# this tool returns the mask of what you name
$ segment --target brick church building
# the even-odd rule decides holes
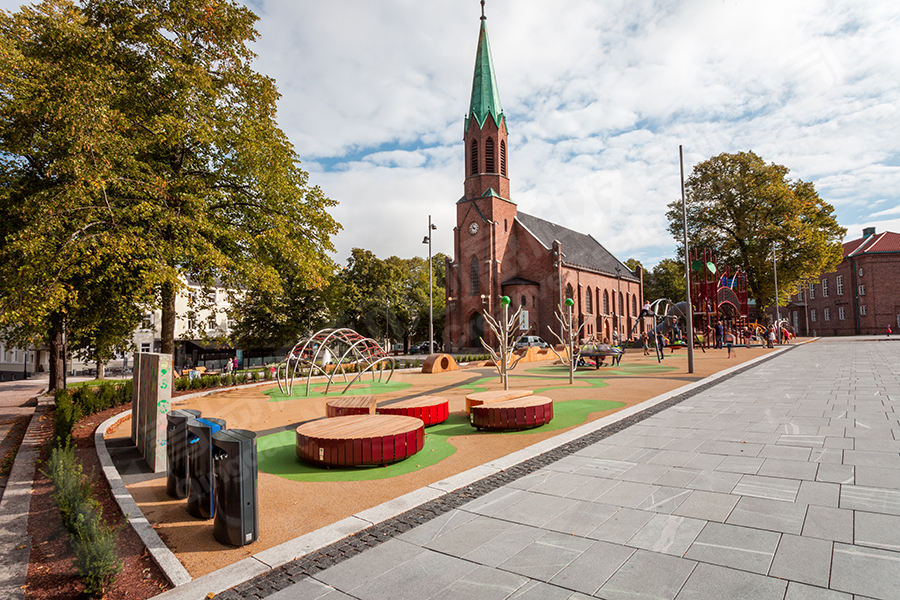
[[[519,211],[510,192],[507,122],[501,107],[484,16],[482,14],[470,103],[464,127],[465,168],[464,195],[457,203],[457,222],[454,231],[454,257],[446,263],[446,313],[444,335],[446,349],[453,352],[472,347],[481,350],[480,337],[492,344],[496,342],[483,321],[483,310],[498,318],[502,315],[501,296],[510,296],[511,312],[523,306],[519,333],[540,336],[553,344],[548,326],[559,334],[559,325],[555,315],[558,306],[571,296],[575,301],[575,312],[586,325],[581,336],[600,340],[639,334],[645,325],[637,320],[643,303],[641,271],[633,272],[607,250],[593,237]]]

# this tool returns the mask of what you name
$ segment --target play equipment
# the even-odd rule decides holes
[[[496,351],[485,342],[483,338],[479,338],[484,348],[489,352],[498,371],[505,390],[509,390],[508,371],[516,367],[522,357],[514,354],[515,345],[522,336],[514,334],[518,330],[522,306],[510,318],[509,313],[510,297],[502,296],[501,301],[503,313],[503,323],[498,322],[486,311],[482,312],[484,319],[499,341],[499,347]]]
[[[533,391],[529,390],[495,390],[491,391],[473,393],[466,396],[466,412],[470,414],[473,407],[482,405],[483,404],[499,402],[525,397],[533,395]]]
[[[376,397],[371,395],[364,396],[354,396],[331,399],[326,402],[326,415],[328,418],[362,414],[375,414],[376,404]]]
[[[306,377],[306,391],[304,395],[309,396],[312,377],[318,375],[327,377],[327,383],[323,393],[327,394],[336,375],[341,375],[347,384],[341,393],[345,392],[366,373],[370,373],[374,382],[377,374],[378,381],[389,382],[396,365],[395,360],[374,340],[363,336],[351,329],[322,329],[309,338],[303,338],[295,344],[276,368],[276,378],[280,391],[291,396],[295,379],[299,374]],[[353,364],[354,377],[350,380],[347,368]],[[389,364],[390,370],[386,380],[383,380],[385,369]]]
[[[459,370],[459,367],[453,357],[448,354],[440,353],[436,353],[428,356],[423,363],[422,368],[422,373],[438,373]]]
[[[617,365],[625,351],[622,348],[614,347],[604,343],[592,343],[581,346],[579,353],[579,360],[592,359],[596,370],[602,365],[603,358],[612,357],[611,364]]]
[[[731,272],[727,265],[718,264],[715,255],[709,247],[693,248],[690,277],[694,327],[696,332],[705,336],[705,346],[709,347],[711,338],[717,324],[721,324],[724,329],[733,331],[741,338],[748,325],[749,310],[746,274],[739,268]]]
[[[420,419],[407,416],[377,415],[357,415],[319,420],[306,423],[296,428],[296,454],[301,460],[315,465],[332,466],[359,466],[384,465],[404,459],[420,451],[424,444],[424,423]]]
[[[479,430],[485,429],[500,430],[519,430],[537,427],[549,422],[553,419],[553,401],[547,397],[530,395],[525,397],[484,404],[472,407],[471,424]]]
[[[574,379],[574,373],[580,359],[581,347],[577,346],[577,341],[586,323],[583,323],[578,327],[578,317],[573,315],[573,310],[574,300],[568,297],[565,301],[566,310],[565,313],[559,305],[555,315],[561,326],[564,338],[559,335],[551,329],[548,324],[548,329],[567,350],[567,356],[563,357],[553,348],[551,348],[556,355],[569,369],[569,383],[573,385]]]
[[[376,413],[383,414],[408,416],[421,419],[426,427],[443,422],[449,417],[449,402],[447,398],[437,396],[426,395],[394,402],[376,407]]]

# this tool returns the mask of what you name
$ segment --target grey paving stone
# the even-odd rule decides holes
[[[693,489],[716,492],[727,493],[731,492],[742,476],[738,473],[711,471],[702,471],[684,487],[689,489]]]
[[[431,539],[422,544],[424,547],[455,556],[462,556],[517,526],[513,523],[503,520],[480,516],[462,525],[434,535]],[[535,536],[528,541],[532,541],[540,534],[540,530],[533,529]]]
[[[648,463],[664,465],[675,467],[684,467],[692,460],[697,457],[700,453],[692,452],[688,452],[669,450],[661,450],[657,455],[648,460]]]
[[[707,470],[715,469],[719,464],[725,460],[725,456],[714,454],[703,453],[699,454],[685,465],[686,469]]]
[[[502,487],[470,502],[462,506],[461,510],[484,515],[491,516],[500,513],[521,500],[529,494],[524,491],[506,487]]]
[[[675,600],[783,600],[788,582],[751,573],[744,572],[715,565],[699,563],[693,571]]]
[[[683,557],[703,562],[764,574],[768,572],[781,535],[774,532],[717,523],[708,523],[684,555]]]
[[[840,488],[839,484],[811,481],[802,481],[796,500],[797,504],[811,504],[830,507],[837,507],[839,502]]]
[[[762,476],[777,477],[789,479],[814,480],[819,464],[811,462],[767,458],[756,474]]]
[[[600,588],[596,595],[606,600],[633,600],[637,598],[644,600],[673,600],[697,564],[693,561],[639,550]],[[647,576],[652,572],[652,577]]]
[[[822,449],[814,449],[811,453],[810,460],[811,462],[831,464],[844,464],[843,455],[844,450],[840,449],[826,447]]]
[[[810,458],[811,449],[807,447],[774,444],[764,446],[757,455],[759,458],[795,461],[806,461]]]
[[[900,468],[900,454],[895,453],[875,452],[869,452],[857,450],[844,450],[843,457],[844,464],[851,464],[859,466],[864,465],[885,468]]]
[[[872,513],[857,511],[855,515],[854,528],[854,545],[874,547],[895,551],[900,551],[900,516]],[[898,586],[900,586],[900,577],[898,577]],[[898,573],[900,573],[900,565],[898,565]]]
[[[347,598],[352,598],[337,591],[332,587],[311,578],[306,578],[299,582],[277,592],[268,597],[269,600],[321,600],[332,594],[339,594],[336,596],[330,596],[335,600],[340,597]]]
[[[861,438],[856,441],[854,449],[858,451],[900,454],[900,440],[878,439],[871,439]]]
[[[526,577],[483,566],[478,566],[432,596],[430,600],[501,600],[505,599],[518,590],[530,580]]]
[[[659,487],[647,484],[623,481],[594,500],[597,502],[631,508],[635,508],[648,498],[651,494],[659,489]]]
[[[775,443],[778,445],[807,447],[811,448],[818,447],[820,448],[824,446],[825,436],[822,432],[823,427],[819,427],[816,434],[781,434]],[[806,458],[808,459],[808,452]]]
[[[897,598],[898,582],[898,573],[900,573],[900,553],[873,548],[856,547],[835,542],[830,588],[837,590],[883,600],[893,600]]]
[[[543,535],[527,546],[498,565],[501,569],[543,581],[547,582],[596,542],[582,538],[553,532],[548,532]]]
[[[570,507],[544,525],[545,529],[566,533],[581,535],[598,527],[616,512],[617,508],[610,505],[581,501]]]
[[[388,541],[340,563],[318,574],[317,579],[339,590],[349,591],[377,577],[392,568],[404,564],[429,551],[409,543],[395,539]]]
[[[587,534],[588,538],[622,544],[626,542],[655,515],[651,512],[622,508],[594,530]]]
[[[855,483],[860,486],[871,487],[890,488],[895,490],[900,489],[900,469],[875,467],[866,465],[858,465],[856,468],[856,478]]]
[[[853,511],[846,509],[810,505],[802,529],[802,535],[815,538],[849,543],[853,543],[854,515]]]
[[[510,524],[511,526],[499,534],[476,546],[464,554],[463,558],[483,565],[495,567],[533,542],[545,533],[543,530],[522,525]]]
[[[479,518],[479,515],[461,510],[455,509],[434,518],[398,536],[398,539],[421,546],[432,540],[438,536],[448,532],[474,519]]]
[[[656,515],[628,541],[627,545],[659,553],[683,556],[707,523],[706,521],[670,515]]]
[[[720,471],[743,474],[756,474],[765,459],[755,457],[743,456],[727,456],[713,469]]]
[[[636,465],[621,475],[620,479],[626,481],[644,483],[650,484],[662,476],[672,468],[668,466],[659,464],[649,464],[645,463]]]
[[[400,598],[419,598],[431,596],[478,567],[473,563],[432,551],[423,551],[410,560],[394,566],[389,563],[385,564],[383,573],[353,588],[346,588],[338,585],[334,586],[352,596],[374,600],[390,600]]]
[[[807,507],[803,505],[762,498],[748,497],[742,497],[726,521],[726,523],[786,533],[800,534],[806,513]]]
[[[598,541],[582,553],[567,565],[548,582],[555,585],[587,594],[592,594],[631,557],[635,550],[614,544]]]
[[[694,490],[675,510],[672,514],[703,520],[722,522],[728,517],[737,502],[738,497],[734,495]]]
[[[828,586],[832,553],[832,542],[820,539],[783,534],[768,575],[784,579],[823,587]]]
[[[509,600],[567,600],[572,596],[573,592],[569,590],[537,581],[532,580],[524,585],[509,598]]]
[[[687,468],[679,468],[675,467],[669,469],[665,474],[653,482],[654,485],[684,488],[700,471],[695,469]]]
[[[597,477],[618,479],[622,474],[637,464],[636,462],[616,461],[600,458],[596,459],[592,459],[586,464],[581,465],[577,468],[571,471],[575,473],[592,477]]]
[[[580,501],[572,499],[550,496],[533,492],[525,492],[525,496],[518,502],[508,507],[496,515],[508,521],[539,527],[551,520],[567,509],[577,505]]]
[[[795,501],[800,485],[799,480],[751,475],[744,475],[732,491],[733,494],[791,502]]]
[[[761,450],[763,446],[760,444],[736,443],[729,443],[721,450],[721,454],[739,456],[747,456],[756,457]]]
[[[601,495],[617,485],[618,481],[611,479],[595,477],[590,477],[588,482],[566,495],[565,497],[578,500],[593,501]]]
[[[853,600],[851,595],[836,591],[812,586],[796,582],[789,582],[786,595],[784,600]]]
[[[855,484],[855,467],[851,465],[835,464],[823,464],[819,466],[816,479],[818,481],[845,484]]]
[[[889,514],[900,515],[900,490],[883,489],[870,487],[847,485],[841,485],[840,507],[871,512],[877,512]]]
[[[675,439],[664,446],[662,450],[670,450],[694,453],[703,442],[699,439],[687,438],[682,438],[680,439]]]
[[[668,514],[675,510],[687,497],[691,491],[682,488],[666,487],[660,487],[655,491],[642,502],[634,508],[636,509]]]

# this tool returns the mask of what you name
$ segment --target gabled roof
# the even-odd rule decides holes
[[[843,258],[859,256],[866,254],[871,254],[895,252],[900,252],[900,234],[892,232],[883,232],[879,234],[874,234],[855,240],[850,241],[843,244]]]
[[[499,127],[504,117],[499,98],[499,91],[495,76],[486,26],[486,19],[482,17],[474,70],[472,91],[469,110],[465,122],[465,131],[468,131],[470,119],[475,118],[479,128],[483,127],[488,115],[492,117],[495,124]]]
[[[555,239],[561,243],[563,264],[616,277],[618,267],[621,278],[637,282],[641,280],[625,265],[614,256],[590,235],[580,233],[539,218],[518,211],[516,220],[547,249],[551,249]]]

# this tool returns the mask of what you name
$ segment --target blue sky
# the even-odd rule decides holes
[[[675,242],[665,230],[665,205],[680,197],[678,145],[684,145],[686,175],[694,164],[720,153],[753,150],[765,160],[788,166],[792,177],[813,182],[821,196],[833,205],[851,240],[867,225],[900,232],[900,4],[891,1],[643,0],[585,1],[487,0],[488,27],[503,109],[508,119],[510,191],[520,210],[592,235],[620,258],[638,258],[648,267],[675,253]],[[329,0],[256,0],[249,4],[259,16],[256,69],[274,78],[281,92],[278,119],[315,183],[340,204],[333,214],[344,227],[335,240],[341,263],[353,247],[364,247],[382,257],[423,255],[429,213],[437,226],[434,250],[451,253],[456,200],[463,194],[463,121],[470,93],[480,15],[478,0]],[[19,2],[0,0],[0,8],[15,9]]]

